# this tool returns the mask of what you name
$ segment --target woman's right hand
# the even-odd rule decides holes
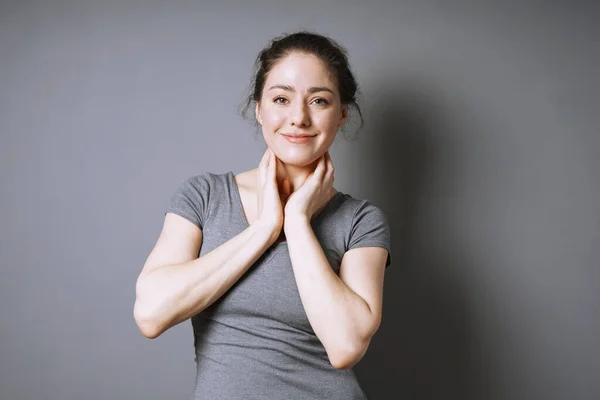
[[[258,181],[258,189],[257,193],[258,201],[258,216],[257,220],[261,222],[271,229],[274,239],[278,238],[281,232],[284,221],[284,210],[285,202],[289,196],[290,187],[289,182],[285,179],[280,189],[277,180],[277,166],[278,160],[271,149],[267,148],[259,164],[257,177]]]

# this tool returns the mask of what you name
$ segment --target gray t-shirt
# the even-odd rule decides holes
[[[295,280],[285,238],[273,244],[224,295],[203,311],[191,318],[193,328],[197,370],[193,400],[276,400],[281,399],[292,400],[352,400],[367,399],[352,370],[337,370],[331,366],[324,348],[312,329],[302,304]],[[184,217],[202,229],[204,239],[198,256],[208,253],[249,227],[243,211],[240,194],[233,173],[231,171],[221,174],[203,172],[184,181],[172,196],[167,211]],[[312,228],[333,270],[339,274],[340,263],[345,252],[352,248],[372,246],[385,247],[388,251],[386,267],[391,263],[389,223],[383,212],[367,200],[359,200],[339,191],[311,222]]]

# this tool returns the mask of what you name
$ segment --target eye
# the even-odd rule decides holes
[[[279,104],[285,104],[286,101],[288,101],[284,98],[280,96],[279,96],[273,99],[273,101],[274,103]]]
[[[318,98],[314,100],[315,103],[319,105],[325,105],[329,104],[327,100],[323,98]]]

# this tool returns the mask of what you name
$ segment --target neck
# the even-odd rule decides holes
[[[278,185],[282,185],[285,178],[290,184],[291,191],[292,193],[300,188],[308,177],[316,168],[318,164],[318,160],[308,165],[304,166],[298,166],[285,163],[278,159],[277,174],[277,181]]]
[[[277,158],[277,175],[276,177],[278,186],[282,187],[284,178],[288,180],[290,184],[290,189],[291,193],[299,189],[303,184],[307,178],[316,168],[318,164],[318,160],[310,164],[303,167],[285,163]],[[330,197],[332,197],[338,191],[332,187]],[[258,172],[258,167],[253,170],[255,177]]]

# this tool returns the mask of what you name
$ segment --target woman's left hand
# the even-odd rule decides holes
[[[316,168],[306,179],[300,188],[295,191],[288,197],[284,211],[284,223],[288,218],[301,217],[306,218],[310,220],[314,214],[327,204],[330,199],[331,190],[333,186],[334,178],[334,168],[333,163],[328,150],[319,160]]]

